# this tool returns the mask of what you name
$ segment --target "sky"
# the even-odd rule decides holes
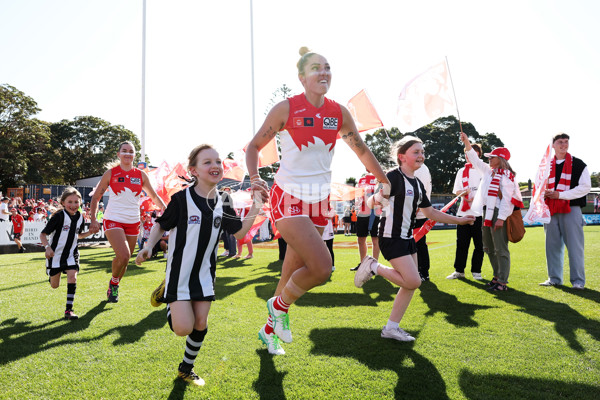
[[[249,0],[210,1],[192,0],[147,0],[145,150],[152,164],[184,162],[191,149],[200,143],[212,143],[223,157],[244,147],[264,120],[275,91],[285,83],[296,95],[303,91],[295,70],[300,46],[306,46],[326,57],[332,67],[332,82],[328,97],[344,105],[363,88],[367,91],[386,128],[397,126],[397,98],[408,80],[448,57],[461,121],[472,123],[480,134],[495,133],[512,153],[510,162],[520,182],[533,179],[544,151],[553,134],[564,131],[570,135],[570,154],[585,161],[590,172],[600,172],[598,111],[600,107],[600,2],[593,0],[448,1],[362,0],[327,1]],[[0,84],[10,84],[34,99],[42,111],[35,117],[52,123],[89,114],[129,129],[141,138],[142,114],[142,0],[19,0],[0,0]],[[338,141],[332,168],[332,181],[342,183],[349,177],[360,177],[365,168],[344,142]],[[251,7],[252,3],[255,119],[253,124]]]

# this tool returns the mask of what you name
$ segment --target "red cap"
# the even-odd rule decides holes
[[[483,154],[487,157],[500,157],[508,161],[510,158],[510,153],[508,149],[504,147],[500,147],[495,149],[490,153]]]
[[[11,208],[11,212],[14,212],[12,211],[17,212],[17,209],[15,208]]]

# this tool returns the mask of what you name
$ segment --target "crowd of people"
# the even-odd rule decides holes
[[[73,309],[79,265],[78,240],[103,229],[114,253],[106,296],[109,303],[120,301],[119,288],[137,243],[139,247],[135,261],[139,265],[161,250],[167,255],[165,278],[151,294],[152,306],[166,305],[167,323],[176,335],[186,337],[184,355],[177,369],[180,378],[194,385],[205,385],[193,368],[208,331],[208,315],[215,297],[217,250],[222,239],[227,257],[241,257],[244,243],[248,248],[246,259],[253,257],[252,242],[244,239],[267,201],[271,220],[286,246],[280,278],[272,297],[266,301],[266,321],[258,330],[258,338],[272,355],[286,354],[281,343],[293,342],[290,310],[305,293],[326,282],[335,269],[333,243],[337,216],[330,205],[331,161],[338,136],[348,145],[368,172],[358,183],[365,194],[343,214],[344,235],[356,233],[359,257],[353,282],[358,288],[377,275],[400,287],[380,337],[405,342],[416,338],[400,327],[416,289],[429,280],[430,262],[425,234],[415,241],[414,231],[430,220],[457,225],[454,270],[447,279],[464,279],[470,243],[475,243],[470,269],[474,279],[481,280],[484,254],[488,256],[494,274],[487,285],[494,292],[507,292],[511,264],[506,221],[515,209],[524,208],[508,148],[500,147],[487,154],[488,164],[481,159],[482,149],[461,132],[467,164],[456,175],[454,193],[462,198],[456,217],[431,207],[431,173],[425,165],[425,151],[421,139],[407,135],[392,146],[391,156],[398,166],[385,172],[359,134],[350,112],[342,105],[326,97],[331,81],[331,68],[325,57],[302,47],[296,71],[305,91],[276,104],[246,148],[246,161],[251,183],[251,206],[237,213],[229,190],[216,189],[223,176],[222,159],[209,143],[193,148],[188,158],[189,181],[184,189],[173,195],[167,205],[156,193],[146,173],[134,166],[135,148],[132,142],[124,142],[117,148],[117,161],[104,172],[89,205],[82,205],[81,193],[68,187],[59,200],[49,202],[3,198],[0,217],[22,225],[25,216],[49,221],[39,237],[45,249],[46,269],[51,287],[58,288],[61,274],[67,274],[66,320],[78,319]],[[550,286],[562,284],[565,245],[569,254],[571,283],[577,290],[585,287],[584,248],[581,208],[590,187],[590,177],[584,162],[568,153],[569,136],[561,133],[553,138],[554,157],[548,188],[544,195],[552,214],[551,222],[545,225],[548,280],[539,285]],[[258,152],[278,134],[282,159],[271,188],[258,174]],[[156,205],[156,212],[140,211],[139,201],[144,191]],[[106,191],[110,198],[105,212],[100,201]],[[367,236],[371,237],[373,255],[368,255]],[[89,229],[84,232],[84,222],[90,221]],[[387,265],[378,262],[381,254]]]

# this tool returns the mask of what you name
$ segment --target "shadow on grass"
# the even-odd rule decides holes
[[[487,399],[521,399],[542,400],[563,399],[567,398],[580,400],[587,399],[598,399],[599,387],[580,383],[573,383],[557,380],[552,380],[536,378],[527,378],[520,376],[493,374],[475,374],[466,370],[462,370],[459,377],[459,385],[465,397],[472,400]]]
[[[288,372],[278,372],[273,361],[273,355],[270,355],[266,349],[255,350],[260,358],[260,367],[259,374],[256,380],[253,384],[253,388],[258,394],[260,399],[286,399],[283,387],[283,381],[287,373]]]
[[[600,292],[587,288],[582,290],[560,285],[553,288],[558,289],[571,294],[600,304]]]
[[[170,394],[169,395],[168,400],[181,400],[184,398],[185,392],[188,386],[187,382],[183,381],[182,379],[176,378],[173,382],[173,388]]]
[[[460,302],[456,296],[440,291],[432,281],[421,284],[420,289],[420,293],[422,298],[429,309],[425,316],[434,316],[437,312],[446,314],[445,319],[450,323],[458,327],[476,327],[480,325],[473,319],[476,310],[487,309],[493,307]]]
[[[576,330],[584,330],[597,341],[600,341],[600,322],[596,320],[590,319],[584,316],[570,306],[566,304],[549,300],[510,288],[508,292],[498,292],[496,295],[497,299],[519,307],[521,311],[538,318],[553,322],[555,327],[556,332],[564,338],[572,349],[580,353],[585,351],[582,345],[577,341]],[[478,288],[484,288],[484,285],[470,281],[464,282]]]
[[[166,312],[163,308],[152,312],[146,316],[146,317],[134,324],[114,327],[106,331],[100,335],[93,338],[93,340],[97,340],[101,338],[109,335],[115,332],[119,334],[119,338],[114,341],[113,345],[131,344],[141,339],[145,333],[151,330],[157,330],[162,328],[167,323]]]
[[[267,299],[271,297],[275,289],[277,282],[276,278],[264,275],[254,279],[246,280],[233,284],[239,279],[231,277],[218,277],[215,281],[215,292],[218,299],[220,300],[229,296],[249,285],[262,284],[266,284],[268,285],[257,286],[256,289],[258,295],[259,288],[263,288],[268,287],[271,291],[271,295]]]
[[[382,339],[378,330],[343,328],[333,328],[329,329],[313,329],[309,336],[314,345],[310,353],[335,357],[351,357],[372,370],[392,370],[399,376],[394,392],[394,398],[427,399],[448,399],[446,392],[446,385],[434,364],[413,349],[414,343]],[[357,383],[362,379],[356,376]]]
[[[0,337],[3,341],[0,344],[0,364],[5,364],[51,348],[70,344],[90,341],[90,339],[81,340],[73,339],[68,339],[56,342],[52,342],[66,335],[67,335],[87,329],[94,318],[105,310],[106,302],[102,301],[77,320],[73,321],[66,321],[62,324],[54,325],[63,319],[59,319],[33,327],[30,322],[18,322],[15,318],[6,320],[0,324]],[[24,335],[12,339],[11,336],[17,336],[22,334]]]

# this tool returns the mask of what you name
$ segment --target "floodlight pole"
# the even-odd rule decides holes
[[[145,88],[146,68],[145,64],[146,60],[146,0],[143,0],[143,18],[142,41],[142,88],[141,111],[141,162],[145,162]]]
[[[250,0],[250,27],[251,49],[251,75],[252,107],[252,130],[251,134],[253,135],[256,133],[255,124],[255,93],[254,70],[254,50],[253,27],[253,0]]]

